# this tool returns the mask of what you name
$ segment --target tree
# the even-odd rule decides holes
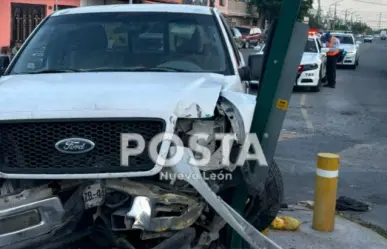
[[[323,26],[318,19],[316,15],[308,15],[309,19],[309,24],[310,28],[319,29],[323,28]]]
[[[364,33],[373,33],[372,29],[365,23],[359,22],[354,22],[353,24],[352,22],[351,28],[353,33],[361,34]]]
[[[278,16],[281,7],[283,2],[283,0],[252,0],[250,3],[257,8],[260,17],[259,26],[263,28],[265,20],[269,20],[268,21],[270,24],[272,20]],[[313,0],[302,0],[301,5],[299,12],[298,17],[299,20],[303,20],[304,17],[307,16],[308,12],[312,7],[313,3]]]

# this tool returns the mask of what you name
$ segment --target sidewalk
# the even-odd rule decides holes
[[[284,249],[387,249],[387,239],[372,231],[364,227],[339,216],[336,216],[335,229],[332,233],[324,233],[315,231],[311,228],[312,222],[313,212],[305,207],[299,206],[295,206],[281,212],[280,215],[290,216],[301,220],[301,226],[299,230],[294,232],[269,230],[269,237]]]

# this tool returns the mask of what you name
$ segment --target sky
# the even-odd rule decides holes
[[[379,20],[381,20],[380,23],[381,28],[387,28],[387,0],[321,0],[321,4],[323,13],[326,14],[331,8],[332,17],[334,10],[334,3],[339,2],[337,5],[337,16],[340,16],[341,18],[345,18],[345,14],[347,10],[347,19],[350,20],[351,18],[351,12],[353,12],[353,21],[360,19],[371,27],[376,29],[379,28]],[[318,9],[317,8],[317,0],[314,0],[314,8]],[[363,3],[368,2],[370,3]]]

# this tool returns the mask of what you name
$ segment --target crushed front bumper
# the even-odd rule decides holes
[[[183,158],[176,166],[171,168],[172,172],[178,175],[195,188],[213,209],[246,241],[247,241],[253,249],[281,249],[281,247],[261,233],[248,222],[222,199],[213,192],[201,175],[199,168],[190,164],[189,161],[193,156],[192,150],[184,147],[184,154]],[[260,167],[269,167],[264,157],[260,162]]]
[[[61,228],[65,224],[64,219],[65,211],[63,205],[58,197],[53,197],[49,189],[35,189],[31,190],[26,190],[15,195],[4,196],[0,198],[0,249],[15,249],[28,247],[43,241],[52,237],[52,233],[57,229]]]

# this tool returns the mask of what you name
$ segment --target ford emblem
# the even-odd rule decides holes
[[[59,141],[55,144],[55,148],[59,151],[63,153],[72,154],[76,154],[85,153],[92,150],[95,146],[94,142],[91,141],[87,139],[79,138],[67,138],[69,139],[64,139]]]

